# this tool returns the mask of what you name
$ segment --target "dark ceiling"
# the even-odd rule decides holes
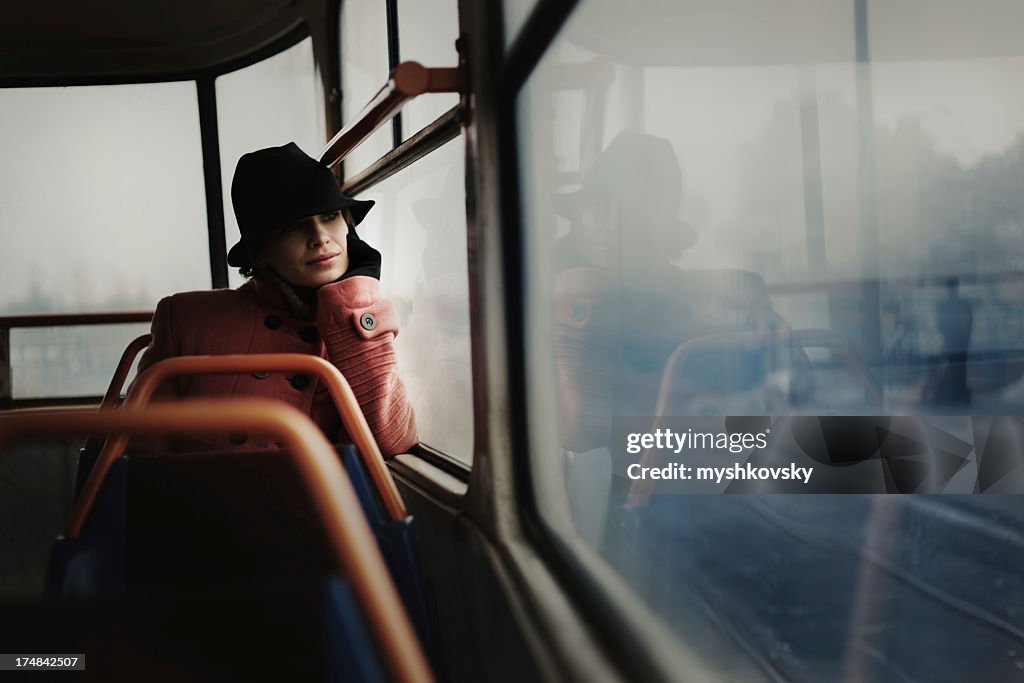
[[[94,79],[129,79],[135,76],[188,73],[229,63],[270,44],[297,29],[309,12],[323,4],[314,0],[98,0],[57,3],[17,0],[4,3],[0,25],[0,78],[8,82],[21,80],[32,81]]]

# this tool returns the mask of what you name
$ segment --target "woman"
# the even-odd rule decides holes
[[[394,339],[398,329],[390,301],[381,296],[379,284],[381,254],[357,237],[354,229],[374,204],[344,196],[330,171],[292,144],[248,153],[238,161],[232,185],[232,202],[242,238],[228,253],[228,263],[252,278],[238,290],[216,290],[175,294],[158,302],[152,324],[153,341],[139,363],[139,373],[164,358],[181,355],[260,353],[310,353],[329,359],[348,380],[384,455],[406,452],[417,440],[414,416],[397,369]],[[333,441],[350,441],[326,390],[317,379],[305,375],[257,372],[247,375],[213,375],[183,377],[161,389],[160,398],[190,397],[266,397],[287,402],[310,416]],[[190,438],[188,443],[175,443],[174,449],[255,450],[270,446],[264,441],[238,433],[209,440]]]

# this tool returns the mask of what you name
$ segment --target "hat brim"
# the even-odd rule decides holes
[[[319,215],[348,208],[352,215],[354,226],[358,226],[375,204],[375,200],[359,200],[347,197],[340,204],[335,201],[328,203],[305,208],[295,211],[293,215],[281,222],[285,223],[309,216]],[[227,262],[229,266],[243,268],[251,266],[246,241],[243,237],[228,251]]]

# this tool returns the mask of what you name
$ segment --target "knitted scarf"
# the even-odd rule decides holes
[[[282,295],[291,316],[299,319],[310,320],[315,317],[317,297],[317,290],[309,288],[300,288],[292,286],[271,268],[265,267],[256,270],[254,276],[278,290]]]

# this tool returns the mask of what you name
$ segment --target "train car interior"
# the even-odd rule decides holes
[[[0,680],[26,669],[76,669],[85,681],[577,681],[931,683],[1024,681],[1024,205],[1024,5],[1007,0],[770,0],[239,0],[103,1],[75,4],[14,2],[0,26]],[[137,369],[154,340],[156,305],[171,293],[244,287],[251,275],[228,266],[228,248],[245,236],[232,209],[232,176],[242,154],[291,142],[332,172],[346,196],[376,202],[357,230],[383,256],[378,279],[400,329],[393,341],[420,442],[397,455],[382,448],[345,373],[314,352],[180,355]],[[736,473],[705,482],[676,481],[676,460],[638,437],[699,432],[767,439],[735,450]],[[336,444],[303,410],[245,394],[166,401],[167,386],[240,386],[270,379],[332,405],[348,439]],[[709,446],[690,446],[686,462],[715,472],[724,454]],[[771,480],[740,476],[742,470],[807,472]],[[320,344],[317,327],[307,326],[302,341]]]

